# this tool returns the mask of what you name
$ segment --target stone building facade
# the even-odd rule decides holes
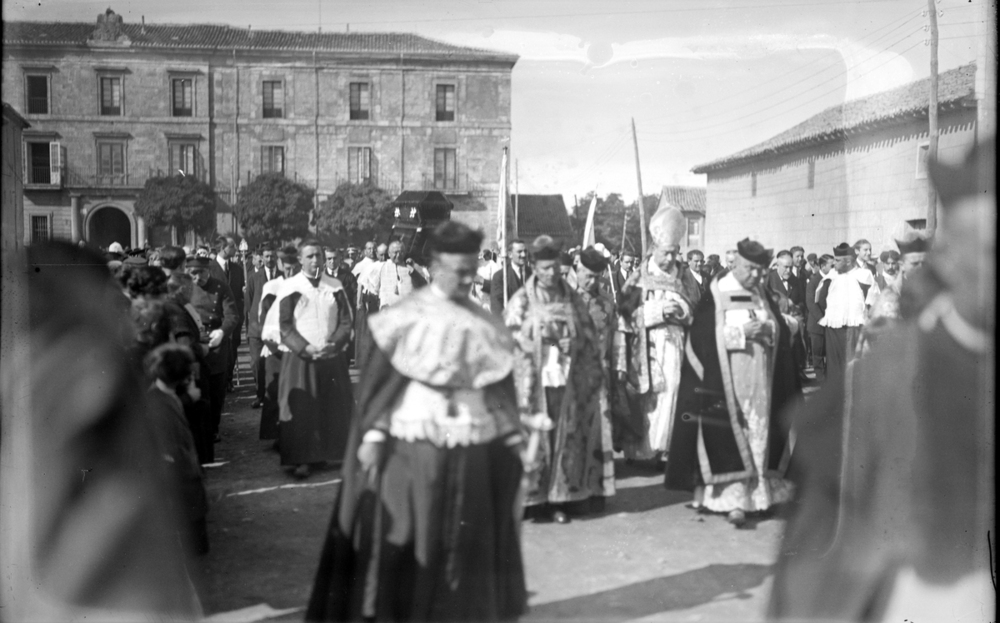
[[[494,226],[500,156],[510,135],[511,75],[517,56],[447,44],[405,33],[315,33],[249,30],[217,25],[163,25],[126,23],[109,9],[94,23],[4,22],[3,95],[33,126],[25,134],[25,215],[49,219],[50,235],[105,246],[114,240],[131,245],[193,239],[192,235],[148,227],[132,208],[148,177],[176,174],[195,175],[213,185],[218,197],[217,232],[238,231],[232,208],[238,188],[261,173],[278,171],[315,189],[320,202],[344,181],[371,181],[391,192],[434,188],[445,191],[457,206],[452,217],[488,231]]]
[[[893,239],[908,230],[925,228],[929,195],[926,164],[928,144],[928,82],[924,80],[833,107],[757,146],[694,168],[693,172],[707,174],[707,204],[704,247],[707,253],[722,253],[748,235],[777,250],[797,245],[817,254],[830,253],[835,245],[864,238],[872,242],[875,253],[894,247]],[[939,75],[939,158],[956,161],[974,144],[976,130],[975,65],[967,65]]]

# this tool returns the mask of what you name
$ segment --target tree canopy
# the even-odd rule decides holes
[[[315,216],[314,224],[321,237],[336,245],[363,245],[365,241],[372,240],[377,234],[387,232],[394,222],[390,205],[394,197],[374,184],[363,184],[342,183],[328,199],[320,204]]]
[[[310,216],[313,205],[314,191],[304,184],[290,180],[280,173],[261,174],[249,184],[240,189],[234,211],[246,238],[253,244],[265,241],[286,240],[308,235]]]
[[[182,231],[193,231],[200,235],[207,235],[215,229],[216,203],[216,195],[210,185],[194,176],[177,175],[168,177],[155,177],[147,179],[143,190],[135,203],[134,210],[152,227],[173,226]]]
[[[641,235],[636,200],[626,205],[618,193],[609,193],[605,198],[598,197],[594,225],[595,241],[604,244],[610,251],[617,252],[622,249],[622,229],[627,214],[625,249],[639,254],[641,246]],[[590,203],[596,193],[590,192],[579,199],[570,218],[578,244],[582,239]],[[647,223],[656,210],[658,199],[658,195],[645,195],[643,201]]]

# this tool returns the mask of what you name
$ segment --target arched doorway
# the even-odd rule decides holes
[[[132,242],[131,222],[128,216],[121,210],[112,206],[105,206],[94,211],[89,218],[88,231],[88,241],[91,245],[106,248],[114,242],[118,242],[124,247],[130,247]]]

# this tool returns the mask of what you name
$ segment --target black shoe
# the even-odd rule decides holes
[[[262,403],[259,399],[255,399],[251,404],[251,409],[256,409],[261,408],[262,404]]]

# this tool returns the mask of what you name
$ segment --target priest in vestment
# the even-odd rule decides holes
[[[709,291],[695,312],[682,373],[674,430],[666,472],[667,488],[695,491],[693,506],[707,512],[727,513],[729,521],[739,528],[749,513],[760,513],[789,499],[793,489],[785,477],[790,451],[787,426],[780,413],[801,396],[801,386],[791,353],[790,330],[775,301],[768,297],[760,281],[771,261],[771,252],[757,242],[746,239],[738,243],[734,269],[722,272],[710,282]]]
[[[301,478],[308,477],[312,465],[342,460],[353,411],[353,400],[345,350],[351,335],[352,320],[346,294],[340,282],[324,273],[322,248],[314,241],[305,240],[299,246],[300,273],[282,283],[277,300],[281,344],[280,349],[284,351],[279,381],[278,399],[280,412],[279,441],[282,466],[295,466],[294,476]]]
[[[603,458],[602,496],[592,497],[592,506],[596,509],[603,509],[606,498],[615,495],[614,456],[612,433],[611,394],[611,361],[614,336],[617,326],[616,308],[611,296],[602,289],[600,278],[608,268],[608,259],[593,247],[589,247],[580,253],[577,271],[577,291],[587,308],[597,333],[601,364],[603,369],[602,383],[599,395],[601,430],[601,454]]]
[[[626,439],[622,445],[626,458],[644,460],[667,458],[678,393],[686,332],[700,297],[701,289],[689,269],[679,263],[680,243],[686,233],[687,220],[677,208],[663,202],[650,221],[649,228],[653,249],[640,267],[623,286],[621,295],[623,312],[629,315],[634,323],[637,338],[630,369],[634,386],[639,391],[644,418],[642,435]]]
[[[847,381],[823,388],[802,412],[794,459],[799,494],[788,522],[778,558],[769,611],[771,618],[784,620],[949,621],[995,620],[996,591],[992,579],[996,560],[995,519],[995,401],[996,235],[995,140],[974,147],[965,162],[953,167],[930,160],[927,167],[943,208],[926,266],[940,287],[912,317],[904,312],[901,321],[883,335],[868,356],[857,361]],[[921,280],[913,275],[903,282],[903,295]]]
[[[514,387],[514,355],[511,335],[501,322],[468,297],[477,271],[481,234],[450,220],[437,227],[431,235],[431,283],[369,319],[376,348],[362,370],[358,418],[353,425],[344,468],[344,482],[338,494],[306,616],[307,621],[366,620],[409,620],[496,621],[517,619],[526,609],[527,597],[518,528],[520,509],[515,507],[522,473],[522,435]]]
[[[529,481],[525,504],[538,519],[569,523],[570,503],[588,502],[591,497],[603,496],[603,471],[600,403],[598,399],[603,373],[597,334],[586,305],[577,293],[562,280],[560,272],[560,247],[550,236],[540,236],[533,244],[534,270],[523,286],[509,301],[505,310],[505,324],[513,331],[517,352],[515,372],[519,404],[523,417],[547,416],[554,425],[547,435],[543,435],[532,464],[526,466]]]

